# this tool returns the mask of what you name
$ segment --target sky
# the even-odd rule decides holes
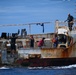
[[[44,32],[45,33],[50,33],[54,32],[55,28],[55,22],[56,20],[63,21],[67,19],[68,12],[69,13],[74,17],[76,18],[76,13],[75,15],[76,9],[76,0],[0,0],[0,25],[4,25],[19,24],[26,24],[31,23],[46,22],[50,22],[52,23],[44,24],[45,31]],[[41,34],[43,33],[42,30],[42,26],[38,25],[35,25],[35,24],[31,26],[31,32],[29,32],[29,27],[28,25],[24,26],[6,26],[0,27],[0,35],[3,32],[10,33],[14,33],[18,31],[19,28],[20,30],[26,28],[28,34]]]

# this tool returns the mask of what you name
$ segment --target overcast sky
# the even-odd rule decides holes
[[[67,17],[68,13],[69,13],[75,17],[76,17],[76,13],[75,15],[76,10],[75,10],[76,8],[75,3],[76,1],[74,0],[0,0],[0,25],[15,24],[25,24],[29,23],[44,22],[53,22],[49,24],[45,24],[45,33],[54,32],[55,28],[54,30],[55,20],[58,20],[63,21],[67,19]],[[0,27],[0,33],[5,32],[10,33],[8,32],[12,33],[17,32],[18,29],[26,28],[26,29],[29,35],[29,27],[27,26],[13,26],[11,27]],[[32,25],[31,29],[31,33],[34,34],[39,33],[37,34],[42,33],[42,28],[41,26],[33,25]]]

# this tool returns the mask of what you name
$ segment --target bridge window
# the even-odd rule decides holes
[[[67,41],[67,36],[63,34],[59,34],[58,37],[58,43],[63,43],[64,45]]]

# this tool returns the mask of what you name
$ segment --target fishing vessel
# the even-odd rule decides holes
[[[56,66],[60,66],[69,65],[76,64],[76,31],[75,22],[72,30],[71,32],[68,27],[66,22],[64,22],[56,21],[55,24],[55,31],[54,33],[38,34],[33,34],[28,35],[28,33],[26,36],[22,37],[19,36],[16,40],[16,54],[15,52],[14,56],[11,57],[10,41],[11,41],[9,37],[9,39],[1,39],[0,42],[1,45],[0,50],[0,64],[3,65],[8,65],[23,66],[37,67],[41,67]],[[52,39],[55,33],[56,35],[57,33],[58,40],[58,44],[56,48],[53,47],[53,44]],[[38,47],[37,45],[39,40],[43,38],[44,37],[45,37],[44,44],[46,44],[41,47]],[[30,48],[30,38],[29,40],[30,35],[32,35],[34,38],[34,45],[33,49],[31,46]],[[44,25],[42,25],[43,27],[43,32],[44,30]],[[39,24],[44,24],[42,23],[36,23]],[[71,42],[72,39],[72,44]]]

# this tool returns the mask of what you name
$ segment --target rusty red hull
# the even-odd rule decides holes
[[[65,66],[69,65],[76,64],[76,58],[45,58],[41,59],[37,58],[31,59],[33,58],[29,59],[21,59],[17,60],[16,64],[17,62],[18,64],[19,65],[24,66],[37,67],[42,67],[55,66]]]

